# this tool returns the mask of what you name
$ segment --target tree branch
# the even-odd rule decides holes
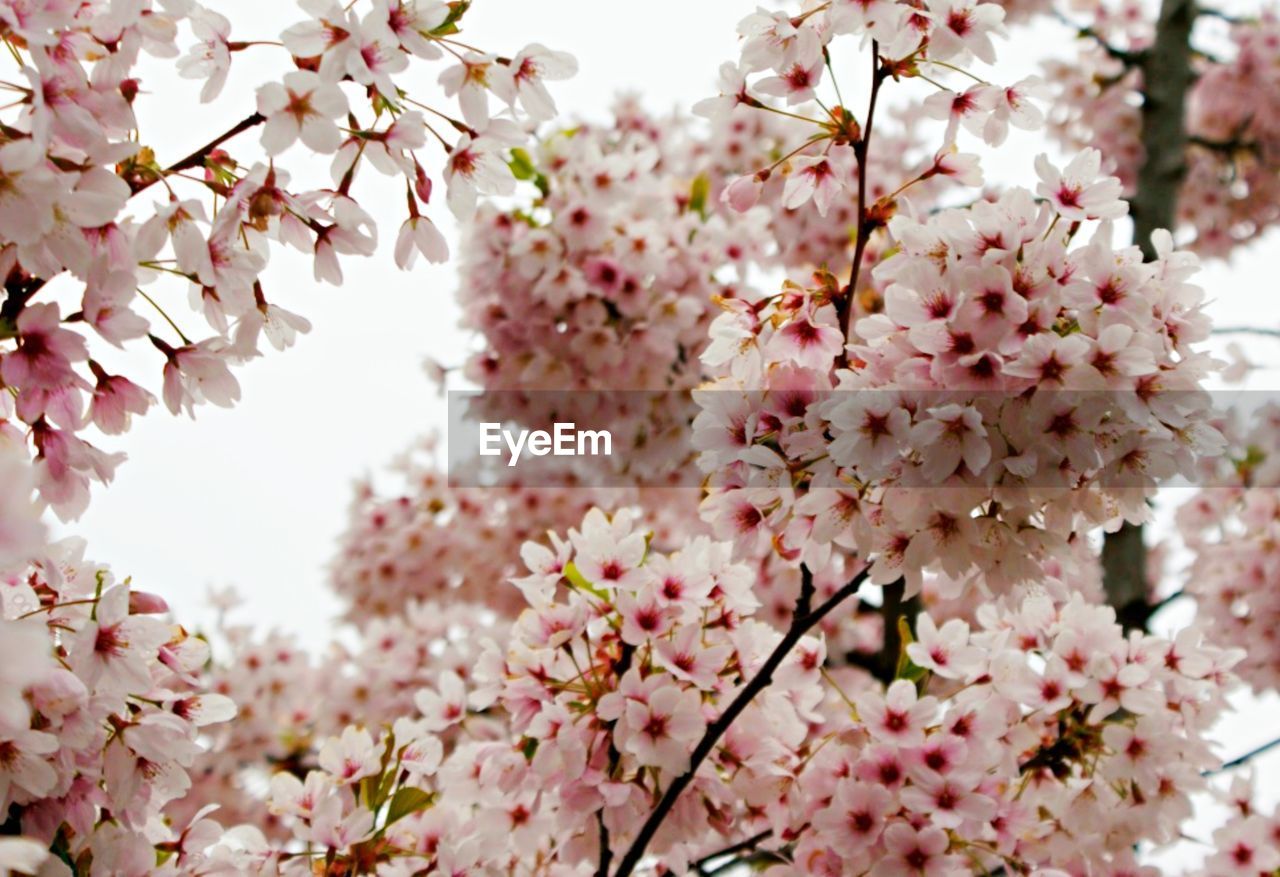
[[[807,606],[813,595],[812,573],[802,565],[802,589],[791,624],[781,640],[751,680],[746,683],[722,714],[709,726],[693,750],[687,770],[673,780],[643,825],[620,862],[614,877],[629,877],[640,862],[648,845],[684,790],[692,781],[702,763],[732,724],[758,694],[771,684],[773,674],[804,635],[847,599],[856,594],[869,575],[869,567],[862,570],[830,598],[810,612]]]
[[[610,834],[604,818],[604,807],[597,811],[598,832],[600,847],[597,877],[608,877],[613,853],[611,846]],[[613,670],[614,675],[620,680],[630,668],[634,653],[634,646],[623,642],[618,661]],[[609,776],[611,779],[620,761],[621,756],[611,735],[609,744],[608,761]],[[617,722],[610,723],[611,729]]]
[[[260,113],[254,112],[225,132],[172,165],[159,171],[149,170],[132,178],[127,175],[123,177],[130,188],[132,196],[148,188],[163,178],[173,173],[203,165],[205,158],[222,144],[237,135],[266,121]],[[5,284],[8,296],[0,310],[0,337],[11,337],[16,330],[11,329],[27,303],[52,277],[42,278],[23,275],[19,277],[11,273]]]
[[[694,870],[700,874],[707,874],[706,868],[722,858],[735,855],[742,852],[753,851],[758,844],[772,837],[772,830],[765,830],[753,836],[702,857],[693,863]]]
[[[1249,334],[1276,338],[1280,338],[1280,329],[1262,327],[1242,326],[1227,326],[1223,327],[1215,327],[1211,329],[1211,334],[1219,335],[1242,334]]]
[[[1142,108],[1142,142],[1146,153],[1131,206],[1134,226],[1134,238],[1148,261],[1157,258],[1150,237],[1157,228],[1174,229],[1178,195],[1185,172],[1185,151],[1187,144],[1184,118],[1185,98],[1193,80],[1190,39],[1196,13],[1194,0],[1163,0],[1158,18],[1155,41],[1141,59],[1145,97]],[[1150,615],[1147,592],[1146,555],[1142,527],[1125,523],[1117,532],[1106,535],[1102,555],[1104,582],[1108,603],[1117,609],[1119,620],[1127,627],[1144,626]]]
[[[1057,19],[1075,32],[1079,38],[1092,40],[1110,56],[1130,67],[1139,66],[1143,61],[1145,53],[1125,50],[1112,45],[1099,33],[1092,27],[1075,23],[1055,9],[1054,14]]]
[[[1219,768],[1204,771],[1201,776],[1211,776],[1226,772],[1247,763],[1253,759],[1270,751],[1280,746],[1280,737],[1261,745],[1231,760],[1224,763]]]
[[[847,343],[852,322],[851,318],[862,261],[870,231],[867,220],[866,198],[867,178],[867,161],[879,90],[887,74],[885,68],[881,66],[877,41],[873,40],[871,49],[872,63],[872,80],[867,114],[861,135],[853,146],[858,166],[857,221],[857,235],[848,284],[844,297],[838,308],[839,325],[842,335]],[[841,361],[844,355],[842,350]]]
[[[892,682],[897,673],[899,658],[903,647],[901,634],[899,628],[899,620],[904,617],[913,618],[923,609],[919,595],[904,600],[905,582],[902,578],[882,589],[883,599],[880,612],[884,628],[882,649],[877,657],[875,677],[886,685]]]
[[[186,156],[158,173],[152,173],[148,177],[129,181],[132,194],[136,194],[148,188],[164,177],[177,172],[202,166],[205,160],[211,153],[228,140],[266,121],[266,117],[255,111],[228,130]]]

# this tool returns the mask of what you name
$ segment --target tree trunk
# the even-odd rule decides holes
[[[1135,241],[1148,261],[1156,258],[1150,236],[1155,229],[1174,229],[1178,195],[1185,172],[1184,155],[1187,139],[1184,121],[1185,100],[1193,79],[1190,38],[1196,15],[1194,0],[1162,0],[1154,43],[1141,57],[1144,97],[1142,109],[1142,139],[1145,155],[1131,204]],[[1106,536],[1102,557],[1105,588],[1109,604],[1115,607],[1125,627],[1144,627],[1151,611],[1146,584],[1146,555],[1142,527],[1126,524],[1117,532]]]

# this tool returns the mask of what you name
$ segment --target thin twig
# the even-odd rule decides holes
[[[864,569],[831,597],[815,609],[809,608],[814,592],[811,572],[802,565],[802,588],[790,626],[779,643],[766,659],[755,676],[747,683],[720,716],[708,727],[691,754],[689,767],[672,781],[640,830],[620,862],[614,877],[629,877],[639,864],[648,845],[684,790],[692,781],[701,765],[727,730],[758,694],[771,684],[773,674],[804,635],[847,599],[856,594],[869,575],[869,567]]]
[[[858,165],[857,222],[857,236],[847,289],[839,310],[839,323],[842,335],[847,343],[852,324],[851,316],[863,257],[868,239],[866,199],[868,157],[879,90],[887,74],[881,65],[878,50],[878,41],[872,40],[872,80],[867,114],[861,136],[854,145],[855,155]]]
[[[1127,66],[1135,66],[1141,63],[1145,52],[1124,50],[1112,45],[1099,33],[1092,27],[1075,23],[1060,12],[1055,10],[1054,15],[1058,20],[1076,32],[1078,37],[1091,39],[1096,43],[1110,56],[1121,61]]]
[[[760,843],[772,837],[772,830],[765,830],[753,836],[698,859],[693,864],[694,870],[701,874],[708,873],[704,870],[713,863],[725,857],[752,850]]]
[[[1224,327],[1213,327],[1210,334],[1219,334],[1223,335],[1238,334],[1249,334],[1275,338],[1280,338],[1280,329],[1261,327],[1239,326],[1228,326]]]
[[[1255,758],[1268,752],[1280,746],[1280,738],[1276,738],[1253,749],[1231,760],[1224,763],[1218,768],[1204,771],[1201,776],[1210,776],[1217,775],[1243,765]]]

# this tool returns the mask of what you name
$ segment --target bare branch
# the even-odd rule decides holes
[[[1253,749],[1231,760],[1224,763],[1218,768],[1202,772],[1204,776],[1211,776],[1226,772],[1243,765],[1260,756],[1280,746],[1280,738],[1276,738]]]

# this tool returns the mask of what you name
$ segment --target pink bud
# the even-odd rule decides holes
[[[427,175],[423,167],[415,161],[415,177],[414,188],[418,198],[425,204],[429,204],[432,191],[432,181]]]
[[[763,182],[756,175],[740,176],[728,185],[722,195],[722,199],[738,212],[745,212],[758,203],[763,187]]]
[[[161,614],[169,611],[169,607],[166,601],[158,595],[139,591],[131,591],[129,597],[129,614]]]

